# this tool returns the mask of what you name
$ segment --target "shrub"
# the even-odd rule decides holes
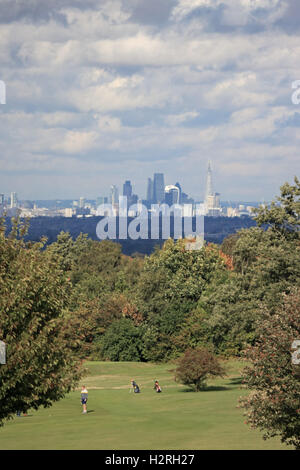
[[[206,381],[209,376],[225,376],[225,371],[224,369],[215,355],[205,348],[187,349],[185,353],[178,361],[178,366],[175,370],[175,381],[179,382],[192,388],[196,391],[200,391],[206,387]]]

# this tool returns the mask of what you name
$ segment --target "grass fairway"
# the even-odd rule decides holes
[[[251,429],[245,424],[242,410],[237,408],[238,397],[248,392],[240,388],[240,371],[243,366],[239,361],[230,361],[226,363],[227,377],[208,382],[208,390],[196,393],[174,382],[173,374],[169,372],[174,366],[168,364],[88,362],[88,375],[82,382],[89,388],[88,413],[83,416],[80,400],[80,387],[50,408],[31,412],[27,417],[16,418],[7,422],[0,430],[0,449],[58,449],[148,450],[157,449],[163,450],[242,449],[288,449],[277,439],[264,441],[260,432]],[[141,394],[130,392],[130,379],[135,380],[141,388]],[[154,393],[153,386],[156,378],[160,383],[164,392],[160,394]]]

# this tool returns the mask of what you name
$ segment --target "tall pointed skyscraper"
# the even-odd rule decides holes
[[[206,215],[215,216],[219,216],[221,212],[220,199],[220,195],[219,193],[215,193],[213,189],[212,174],[211,161],[208,162],[207,175],[206,184],[205,201],[204,203],[205,207],[205,211]]]
[[[207,201],[208,197],[214,195],[213,190],[212,176],[211,161],[209,161],[208,164],[207,172],[206,187],[205,197],[205,201]]]

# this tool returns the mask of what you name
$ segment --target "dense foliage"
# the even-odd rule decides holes
[[[299,415],[296,400],[299,395],[299,378],[289,359],[291,338],[299,335],[300,243],[299,235],[300,193],[300,181],[296,177],[293,186],[287,183],[282,186],[280,196],[269,206],[260,206],[255,217],[256,226],[241,230],[227,238],[221,245],[207,244],[199,250],[187,250],[185,240],[168,240],[148,256],[124,256],[120,244],[110,241],[95,241],[81,233],[75,240],[66,232],[61,232],[55,241],[46,247],[43,243],[25,243],[22,226],[15,225],[9,238],[1,228],[0,251],[0,283],[1,299],[0,338],[8,343],[9,362],[0,369],[0,392],[1,404],[0,419],[20,408],[25,410],[32,406],[47,405],[64,395],[73,385],[79,376],[77,361],[84,358],[119,361],[164,361],[180,358],[191,358],[198,365],[198,356],[206,357],[212,372],[215,355],[242,356],[246,349],[254,366],[245,372],[245,384],[254,392],[245,404],[249,414],[249,424],[266,429],[266,435],[280,434],[284,441],[299,446],[296,436],[299,431]],[[196,382],[187,379],[197,389],[201,388],[206,376],[200,374]],[[182,367],[190,373],[205,369],[199,366]]]
[[[220,257],[219,250],[214,246],[204,247],[200,250],[186,250],[184,240],[174,241],[170,239],[164,245],[162,249],[157,251],[145,260],[144,266],[137,285],[136,296],[136,302],[144,320],[145,332],[145,356],[146,360],[164,361],[176,356],[184,351],[186,347],[195,346],[202,341],[200,330],[203,326],[197,321],[199,318],[198,303],[203,292],[216,275],[217,272],[223,272],[227,269],[224,260]],[[192,327],[191,322],[193,318],[198,332],[190,338],[186,335],[188,325]]]
[[[74,355],[74,342],[65,335],[66,319],[64,315],[67,308],[71,286],[63,272],[57,264],[56,257],[42,251],[43,243],[24,243],[23,238],[26,228],[15,224],[9,236],[5,237],[5,226],[1,224],[0,231],[0,338],[5,342],[7,349],[7,357],[6,364],[0,365],[0,425],[19,410],[25,412],[30,408],[37,408],[42,405],[46,407],[61,398],[75,386],[81,375],[80,363]]]
[[[298,360],[294,361],[292,355],[294,351],[292,347],[295,340],[300,340],[300,289],[293,289],[289,295],[284,295],[284,302],[275,313],[271,314],[267,309],[262,312],[262,320],[259,324],[259,337],[255,345],[246,351],[246,358],[251,361],[251,366],[246,368],[244,372],[244,382],[251,391],[249,396],[241,400],[241,404],[247,411],[247,420],[250,425],[262,429],[267,437],[279,435],[283,443],[293,445],[300,450],[300,365]]]
[[[260,317],[261,305],[266,305],[270,312],[274,312],[283,299],[282,294],[290,291],[291,287],[296,285],[300,286],[300,245],[299,241],[300,187],[299,181],[295,178],[295,185],[283,184],[281,195],[270,207],[261,207],[256,216],[258,227],[242,230],[223,243],[221,249],[232,258],[234,268],[226,278],[221,279],[216,278],[215,285],[211,285],[201,300],[201,304],[208,315],[208,323],[216,350],[225,354],[238,354],[249,344],[253,344],[258,335],[256,319]]]

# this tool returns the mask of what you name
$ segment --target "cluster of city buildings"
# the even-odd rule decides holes
[[[106,215],[108,208],[111,208],[113,215],[120,215],[120,210],[124,210],[124,201],[126,201],[126,215],[134,217],[146,209],[150,214],[153,209],[158,207],[167,210],[173,210],[178,207],[183,210],[183,215],[188,216],[204,215],[215,217],[222,216],[229,217],[252,216],[253,206],[240,204],[235,207],[221,205],[220,197],[220,193],[214,192],[213,187],[211,162],[207,166],[205,196],[203,201],[197,202],[183,191],[179,182],[172,184],[165,184],[164,173],[154,173],[153,178],[149,177],[147,182],[146,199],[140,199],[134,191],[130,180],[125,181],[121,193],[116,185],[111,185],[109,195],[99,197],[93,201],[87,200],[83,197],[69,203],[67,207],[56,207],[54,203],[52,207],[42,207],[33,201],[19,201],[16,193],[12,192],[9,198],[6,198],[4,194],[0,194],[0,214],[6,213],[8,216],[33,217],[44,216],[53,217],[57,216],[68,217],[90,217],[100,215]]]

